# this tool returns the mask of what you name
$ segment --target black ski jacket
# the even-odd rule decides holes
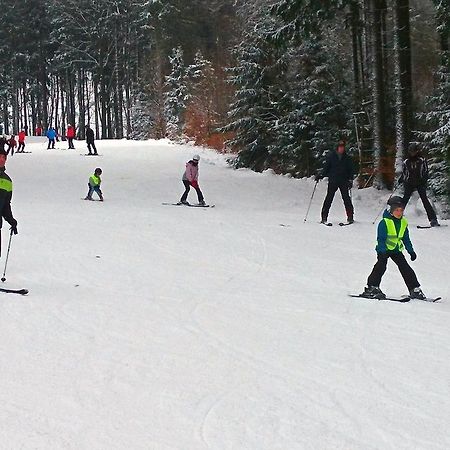
[[[428,179],[428,166],[427,162],[425,158],[420,156],[407,158],[403,163],[403,167],[402,174],[398,182],[408,184],[412,186],[416,186],[425,185]]]
[[[86,128],[86,142],[91,144],[94,143],[94,131],[90,128]]]
[[[2,226],[2,219],[4,218],[11,226],[15,224],[15,220],[12,214],[11,208],[12,188],[12,183],[11,179],[5,172],[5,167],[0,168],[0,209],[1,213],[0,218],[0,230]]]
[[[342,155],[338,155],[337,151],[332,151],[328,156],[322,173],[322,177],[328,177],[330,183],[340,185],[346,183],[353,180],[354,174],[354,168],[353,163],[350,157],[349,157],[345,151]]]

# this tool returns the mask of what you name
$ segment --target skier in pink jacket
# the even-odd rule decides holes
[[[182,181],[185,187],[185,191],[181,197],[180,202],[188,205],[187,199],[189,191],[191,186],[196,190],[198,198],[199,205],[205,205],[204,197],[199,187],[198,180],[198,164],[200,159],[200,155],[194,155],[192,159],[186,163],[186,169],[182,177]]]

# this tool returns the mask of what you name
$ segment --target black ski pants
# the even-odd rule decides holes
[[[377,261],[373,268],[373,269],[367,280],[367,285],[379,287],[381,282],[382,277],[386,271],[388,259],[391,258],[398,267],[407,287],[410,291],[415,288],[420,286],[414,271],[408,263],[403,253],[397,252],[389,252],[385,253],[378,253]]]
[[[25,148],[25,142],[19,142],[19,143],[18,147],[17,152],[24,152]]]
[[[404,188],[404,195],[403,200],[405,207],[409,201],[412,194],[415,190],[417,190],[427,214],[428,218],[430,222],[437,219],[436,214],[428,198],[427,199],[426,185],[415,186],[405,183]]]
[[[326,221],[328,217],[329,211],[334,198],[335,194],[338,189],[340,190],[341,194],[344,204],[346,210],[347,218],[353,220],[354,210],[350,196],[349,191],[349,186],[347,181],[340,183],[329,181],[328,186],[327,193],[323,205],[321,215],[322,220]]]
[[[97,155],[97,150],[95,145],[94,142],[87,142],[88,153],[91,154],[92,154],[91,150],[91,146],[94,152],[93,154]]]
[[[186,180],[182,180],[185,187],[185,191],[182,196],[180,200],[182,202],[186,201],[190,190],[191,184],[190,182]],[[203,201],[204,199],[203,195],[199,187],[194,187],[197,193],[198,201],[199,202]]]
[[[69,149],[75,149],[73,142],[74,138],[70,137],[66,138],[68,139],[68,143]]]
[[[54,149],[55,147],[55,140],[54,138],[52,139],[49,138],[48,141],[48,145],[47,149],[51,149],[50,148]]]

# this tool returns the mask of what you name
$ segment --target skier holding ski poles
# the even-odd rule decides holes
[[[321,213],[321,223],[326,224],[330,208],[337,190],[339,189],[343,200],[347,216],[347,223],[350,224],[354,222],[354,209],[349,192],[353,184],[354,169],[352,159],[346,154],[345,141],[340,140],[336,149],[328,155],[325,165],[321,173],[316,174],[315,180],[318,181],[324,177],[328,177],[328,185],[327,194],[324,201]]]
[[[370,298],[384,299],[387,296],[381,291],[380,286],[381,280],[386,270],[389,258],[393,260],[398,267],[408,289],[410,298],[425,300],[426,298],[421,289],[416,275],[414,271],[408,263],[402,252],[405,247],[413,262],[417,257],[409,236],[408,223],[406,219],[403,215],[404,211],[404,206],[403,199],[398,196],[392,196],[388,201],[389,209],[384,212],[383,217],[378,226],[377,233],[377,261],[367,281],[367,286],[364,291],[360,296]]]
[[[5,166],[7,158],[7,151],[0,149],[0,254],[1,252],[1,235],[2,221],[3,217],[10,225],[11,233],[18,234],[17,229],[17,221],[13,216],[11,208],[12,188],[12,181],[10,177],[6,174],[5,170]]]

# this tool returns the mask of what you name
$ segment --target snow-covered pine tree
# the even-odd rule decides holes
[[[258,171],[275,166],[268,149],[275,143],[276,122],[280,119],[278,113],[279,101],[283,94],[279,84],[282,79],[283,70],[277,50],[267,38],[267,32],[272,31],[269,23],[261,22],[259,27],[245,34],[243,41],[235,48],[236,66],[229,69],[230,75],[230,82],[236,87],[235,98],[230,108],[229,115],[229,123],[222,130],[226,132],[234,132],[234,137],[228,144],[240,153],[235,161],[235,167],[248,167]]]
[[[215,72],[211,62],[205,59],[200,50],[195,54],[194,63],[187,68],[189,99],[186,106],[186,119],[184,133],[190,138],[194,138],[196,144],[205,144],[214,126],[216,112],[214,107],[215,93],[215,83],[214,85]]]
[[[166,129],[167,137],[171,139],[178,140],[182,137],[182,133],[184,124],[184,115],[186,108],[186,104],[188,100],[188,91],[186,83],[187,71],[183,59],[183,52],[181,48],[177,46],[169,57],[171,68],[170,74],[166,76],[165,87],[166,88],[164,109],[166,121]]]
[[[430,175],[429,186],[436,197],[440,202],[442,206],[441,214],[446,217],[450,217],[450,52],[443,52],[442,59],[442,64],[436,73],[437,83],[434,93],[429,98],[427,102],[427,112],[420,116],[424,120],[427,132],[418,133],[420,139],[424,142],[425,146],[428,150]]]

